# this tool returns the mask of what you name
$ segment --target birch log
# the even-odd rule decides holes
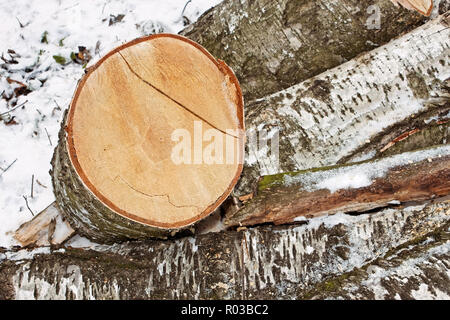
[[[326,279],[350,273],[353,269],[371,265],[377,259],[394,255],[410,245],[421,243],[430,233],[438,236],[442,230],[449,227],[450,203],[448,199],[436,200],[428,203],[400,208],[384,209],[377,213],[352,216],[341,214],[326,218],[313,219],[307,225],[275,227],[266,226],[235,232],[215,233],[169,241],[132,242],[111,246],[98,246],[92,250],[75,249],[68,247],[13,251],[0,252],[0,298],[19,299],[210,299],[290,299],[311,297],[307,293]],[[417,282],[417,274],[410,274],[400,282],[386,288],[388,296],[400,293],[402,297],[413,296],[414,292],[421,289],[421,282]],[[450,294],[448,278],[430,278],[425,280],[431,293],[435,287]],[[426,267],[423,272],[442,271],[442,263]],[[317,287],[315,295],[329,296],[325,289],[317,293]],[[428,257],[428,251],[419,250],[418,254]],[[395,266],[386,270],[393,273]],[[324,288],[337,287],[328,285]]]
[[[204,48],[184,37],[170,34],[159,34],[134,40],[113,50],[87,71],[78,85],[70,106],[62,123],[58,143],[53,157],[51,174],[56,201],[68,221],[77,232],[97,242],[109,242],[150,237],[164,238],[187,229],[213,212],[230,194],[242,170],[243,136],[243,106],[242,95],[236,77],[224,62],[216,60]],[[209,140],[227,140],[218,147],[231,145],[231,159],[209,159],[208,148],[200,146],[209,133]],[[176,154],[177,140],[183,148]]]
[[[404,7],[411,10],[415,10],[428,17],[431,13],[433,8],[433,1],[431,0],[391,0],[392,2],[401,4]]]
[[[197,22],[185,29],[182,34],[203,45],[214,55],[227,62],[236,73],[241,84],[246,102],[264,96],[291,86],[345,62],[364,52],[375,48],[386,43],[393,38],[416,27],[424,21],[424,17],[417,13],[397,7],[389,0],[356,1],[352,0],[335,1],[331,0],[315,1],[284,0],[278,1],[263,0],[249,1],[226,0],[200,17]]]
[[[244,170],[235,192],[238,197],[252,192],[255,182],[260,176],[331,165],[351,159],[360,160],[372,157],[392,139],[410,130],[416,119],[427,121],[440,114],[446,115],[450,109],[448,83],[450,76],[450,30],[447,26],[449,19],[448,13],[387,44],[327,72],[262,99],[252,102],[246,117],[246,125],[248,138]]]
[[[262,177],[258,184],[257,194],[240,210],[236,214],[226,217],[225,226],[252,226],[266,223],[283,224],[292,223],[306,217],[310,218],[327,214],[334,214],[338,212],[364,212],[391,204],[398,204],[411,201],[419,201],[450,195],[450,146],[446,145],[438,147],[401,154],[377,160],[354,164],[312,169],[299,172],[294,172]]]

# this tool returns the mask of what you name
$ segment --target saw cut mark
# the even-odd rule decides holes
[[[163,91],[151,83],[140,76],[130,65],[126,59],[121,53],[120,50],[118,53],[124,61],[131,72],[142,81],[155,90],[174,102],[182,108],[209,125],[213,128],[217,130],[226,135],[230,136],[234,138],[239,139],[239,137],[232,134],[221,129],[217,127],[200,115],[185,106],[181,103],[174,99]]]

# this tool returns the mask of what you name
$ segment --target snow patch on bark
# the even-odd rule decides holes
[[[311,191],[323,189],[327,189],[332,193],[342,189],[367,187],[372,184],[375,179],[384,177],[390,169],[411,163],[418,162],[438,157],[450,155],[450,146],[446,145],[441,147],[399,154],[388,158],[377,160],[371,163],[355,164],[355,165],[336,168],[331,170],[302,173],[295,176],[284,175],[284,181],[286,185],[301,184],[303,190]]]

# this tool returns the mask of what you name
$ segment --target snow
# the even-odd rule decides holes
[[[425,160],[431,162],[433,158],[448,155],[450,154],[450,146],[446,145],[440,147],[404,153],[390,157],[374,161],[326,170],[312,172],[300,173],[294,176],[284,175],[284,182],[286,185],[301,184],[302,190],[311,191],[323,189],[327,189],[332,193],[342,189],[355,188],[361,188],[371,185],[374,179],[383,177],[391,168]]]
[[[63,112],[69,104],[77,82],[84,73],[84,67],[89,67],[109,51],[121,44],[141,36],[157,32],[177,33],[183,29],[183,20],[181,14],[187,1],[181,0],[158,1],[154,0],[140,0],[128,1],[114,0],[98,1],[54,0],[34,1],[20,0],[12,2],[3,0],[0,4],[0,53],[8,60],[12,59],[7,50],[12,49],[17,64],[5,64],[0,70],[0,92],[9,97],[13,95],[13,90],[21,86],[16,83],[8,83],[7,77],[25,84],[33,91],[25,96],[13,97],[8,101],[0,98],[0,114],[10,111],[0,122],[0,247],[10,247],[18,244],[11,235],[21,224],[31,219],[32,215],[26,206],[25,195],[33,214],[37,214],[54,201],[53,192],[49,173],[52,154],[57,141],[57,137]],[[220,0],[193,0],[187,4],[184,14],[192,23],[205,11],[220,2]],[[93,57],[87,66],[70,62],[63,66],[57,63],[53,56],[62,56],[68,63],[72,52],[78,53],[79,46],[85,46]],[[112,16],[124,15],[122,20],[111,25]],[[13,107],[25,102],[24,106],[11,111]],[[31,185],[34,174],[33,197],[31,197]],[[5,125],[12,118],[17,124]]]
[[[42,247],[31,250],[32,251],[25,249],[15,252],[6,252],[6,254],[4,254],[6,260],[13,261],[19,261],[24,260],[31,259],[35,256],[33,255],[44,254],[49,254],[50,252],[50,248],[48,247]],[[61,249],[59,250],[63,250],[65,249]]]
[[[321,181],[321,182],[317,184],[317,187],[323,189],[328,189],[332,192],[335,192],[337,190],[349,188],[359,188],[363,187],[368,186],[372,183],[372,179],[364,172],[360,171],[351,171],[349,172],[345,172]]]

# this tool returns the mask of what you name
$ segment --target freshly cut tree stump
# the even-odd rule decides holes
[[[166,34],[160,34],[134,40],[110,52],[88,71],[79,84],[61,129],[59,144],[54,153],[52,174],[56,200],[73,228],[83,235],[100,242],[110,242],[128,238],[165,237],[188,227],[212,213],[230,194],[241,172],[244,143],[243,102],[240,86],[232,70],[223,62],[214,58],[201,46],[181,36]]]

